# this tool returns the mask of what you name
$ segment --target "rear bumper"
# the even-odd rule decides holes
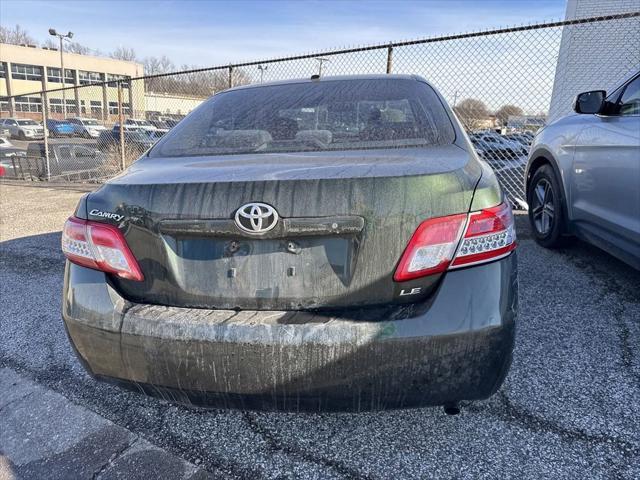
[[[213,407],[274,410],[367,410],[424,406],[487,398],[501,386],[511,361],[517,305],[516,258],[514,253],[498,262],[448,273],[428,305],[393,306],[355,313],[348,311],[327,313],[218,311],[133,304],[123,299],[109,284],[104,274],[68,263],[65,272],[63,316],[70,339],[86,369],[97,378],[175,401]]]

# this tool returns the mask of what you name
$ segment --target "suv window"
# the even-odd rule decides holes
[[[215,155],[250,153],[292,152],[411,147],[453,143],[455,136],[451,122],[442,104],[433,90],[425,83],[411,79],[379,79],[378,78],[295,83],[248,88],[221,93],[204,103],[165,136],[150,153],[151,157],[170,156]]]
[[[620,115],[640,115],[640,77],[638,77],[628,84],[620,99],[619,105],[619,111]]]
[[[71,157],[71,148],[67,146],[61,146],[60,148],[59,146],[58,153],[59,157],[63,158],[67,158]]]
[[[95,155],[95,149],[90,149],[86,147],[80,146],[75,146],[73,149],[73,156],[76,158],[93,158]]]
[[[44,154],[44,144],[30,143],[27,148],[27,155],[30,156],[36,157],[43,156]]]

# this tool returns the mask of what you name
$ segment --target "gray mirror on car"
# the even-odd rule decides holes
[[[604,106],[606,95],[606,91],[602,90],[595,90],[578,94],[574,103],[574,109],[576,113],[587,114],[595,114],[600,112]]]

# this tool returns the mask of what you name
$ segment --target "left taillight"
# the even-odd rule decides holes
[[[128,246],[124,237],[118,228],[111,225],[88,221],[71,216],[65,223],[62,235],[62,250],[67,259],[76,264],[108,273],[121,278],[138,281],[143,281],[144,277],[134,256]]]

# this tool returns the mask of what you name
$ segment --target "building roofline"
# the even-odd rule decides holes
[[[65,58],[69,56],[73,57],[82,58],[88,58],[95,59],[101,61],[107,61],[117,63],[126,63],[144,68],[144,64],[134,61],[122,60],[104,56],[82,54],[64,51]],[[43,48],[39,46],[31,47],[20,45],[5,43],[0,43],[0,52],[3,47],[17,48],[22,49],[29,52],[36,51],[51,52],[59,54],[59,49],[52,50]],[[8,61],[5,58],[4,61]]]

